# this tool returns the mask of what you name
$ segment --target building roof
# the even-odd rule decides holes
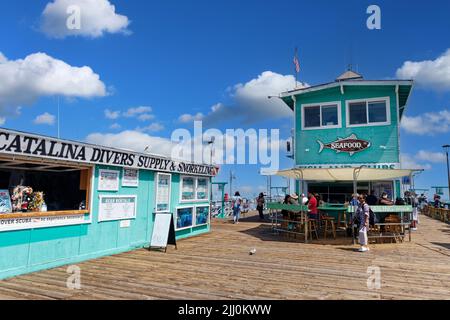
[[[350,80],[363,79],[363,76],[358,73],[355,72],[351,70],[347,70],[347,71],[340,75],[336,80],[337,81],[343,81]]]

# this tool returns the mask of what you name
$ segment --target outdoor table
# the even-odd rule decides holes
[[[308,240],[308,225],[307,221],[308,219],[307,214],[308,210],[307,206],[299,205],[294,205],[278,203],[268,203],[267,208],[273,213],[271,214],[272,220],[272,230],[275,232],[283,232],[289,234],[304,234],[305,238],[305,244]],[[289,212],[289,215],[287,219],[278,219],[278,211],[282,211],[280,210],[285,210]],[[304,232],[300,232],[298,228],[292,228],[288,226],[293,224],[298,227],[298,225],[304,224]],[[294,216],[294,219],[291,219],[290,215]],[[279,227],[279,224],[286,227]]]

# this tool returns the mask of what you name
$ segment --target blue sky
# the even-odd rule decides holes
[[[18,0],[13,2],[1,1],[0,39],[2,44],[0,50],[13,69],[23,65],[20,60],[40,52],[46,56],[34,56],[26,67],[37,64],[44,69],[57,60],[64,61],[65,67],[56,63],[54,69],[61,68],[67,72],[47,79],[60,79],[60,87],[31,75],[30,82],[37,78],[36,86],[25,85],[21,82],[10,86],[7,93],[0,89],[0,120],[4,127],[55,136],[58,130],[54,120],[58,96],[61,102],[61,137],[83,141],[95,138],[106,143],[134,145],[133,139],[145,139],[137,144],[153,143],[151,150],[159,154],[159,145],[147,136],[169,138],[173,130],[181,127],[192,128],[192,123],[179,120],[182,115],[197,115],[221,130],[228,128],[281,128],[281,138],[287,138],[292,124],[292,118],[279,116],[290,114],[276,103],[265,105],[261,114],[253,112],[263,97],[288,88],[293,71],[292,59],[294,48],[298,47],[301,66],[300,81],[316,84],[332,81],[351,63],[367,79],[395,78],[406,61],[419,62],[414,72],[406,65],[402,73],[415,75],[416,84],[406,112],[407,122],[402,132],[402,153],[407,164],[421,166],[428,169],[417,178],[417,187],[447,184],[441,146],[450,142],[450,64],[449,18],[450,2],[434,0],[426,3],[409,1],[364,1],[358,0],[336,1],[241,1],[189,1],[89,0],[115,5],[114,19],[102,26],[104,16],[95,17],[95,6],[86,10],[95,28],[79,34],[56,34],[44,27],[46,22],[58,21],[58,5],[64,6],[67,0]],[[248,194],[256,193],[266,180],[258,175],[258,166],[224,166],[218,180],[225,180],[230,169],[236,172],[235,186]],[[370,30],[366,27],[367,7],[375,3],[381,7],[382,30]],[[91,68],[81,75],[75,72],[90,89],[77,84],[70,89],[66,88],[65,76],[72,76],[72,69],[84,66]],[[222,108],[215,121],[211,107],[217,105]],[[281,167],[290,167],[290,162],[282,155]],[[83,9],[87,0],[71,0]],[[34,98],[27,102],[22,97],[31,92]],[[124,138],[124,131],[137,133]],[[105,115],[105,110],[110,110],[109,119]]]

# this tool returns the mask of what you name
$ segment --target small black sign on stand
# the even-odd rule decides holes
[[[150,245],[148,250],[155,249],[163,249],[166,253],[168,245],[174,245],[176,250],[177,249],[175,229],[173,215],[172,213],[155,213],[155,220],[153,228],[153,232]]]

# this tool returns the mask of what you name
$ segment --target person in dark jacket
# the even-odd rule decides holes
[[[370,206],[374,206],[378,204],[378,199],[375,194],[375,191],[373,190],[371,190],[370,195],[368,195],[366,199],[366,203]]]

